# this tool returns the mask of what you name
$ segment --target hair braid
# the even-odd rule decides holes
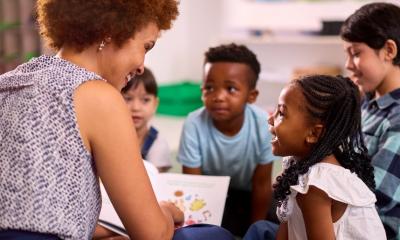
[[[367,154],[367,150],[362,139],[361,124],[360,96],[358,88],[350,79],[339,76],[335,77],[322,75],[313,75],[294,80],[291,84],[300,88],[306,100],[306,108],[308,112],[313,119],[319,119],[324,125],[323,131],[318,141],[312,148],[309,155],[304,159],[298,161],[290,160],[291,164],[277,180],[274,185],[276,197],[279,205],[285,200],[290,193],[290,186],[297,184],[299,175],[305,174],[311,166],[321,161],[328,155],[333,154],[342,166],[357,174],[366,184],[369,188],[374,189],[375,185],[373,173],[373,168],[370,163],[370,159]]]

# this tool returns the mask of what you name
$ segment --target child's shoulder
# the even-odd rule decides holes
[[[195,110],[189,113],[186,118],[184,123],[186,127],[187,127],[191,126],[196,128],[200,127],[201,128],[206,127],[210,117],[205,107],[201,107],[201,108]]]
[[[268,114],[267,111],[260,107],[253,104],[247,104],[245,108],[245,114],[248,115],[246,114],[250,115],[250,117],[258,119],[264,119],[268,118]]]
[[[375,195],[357,175],[349,170],[340,166],[329,163],[318,163],[310,167],[307,173],[299,176],[298,184],[290,187],[291,189],[299,193],[306,194],[308,191],[310,186],[314,186],[323,191],[332,199],[352,205],[357,206],[367,206],[375,203],[376,199]]]
[[[201,107],[199,108],[194,110],[187,115],[186,120],[187,121],[193,121],[200,118],[204,118],[204,115],[208,114],[207,113],[206,109],[204,108],[206,107]]]

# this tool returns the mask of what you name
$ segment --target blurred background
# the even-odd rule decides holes
[[[160,105],[157,117],[154,120],[155,124],[168,139],[173,152],[178,148],[181,126],[187,113],[202,105],[199,86],[201,81],[204,52],[210,47],[220,44],[233,42],[246,45],[256,53],[262,66],[262,70],[258,84],[260,94],[256,104],[268,111],[274,108],[281,89],[293,77],[308,73],[346,74],[344,67],[345,55],[338,34],[342,21],[363,4],[375,1],[360,0],[200,0],[180,0],[180,15],[171,30],[164,32],[154,48],[146,57],[145,63],[153,72],[160,86]],[[38,35],[34,12],[35,0],[0,0],[0,73],[13,69],[17,65],[41,54],[54,54],[43,43]],[[396,4],[400,4],[400,0],[386,0]]]

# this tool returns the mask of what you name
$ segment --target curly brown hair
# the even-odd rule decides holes
[[[36,6],[38,22],[41,34],[52,49],[59,50],[65,43],[79,51],[81,51],[93,44],[100,42],[107,37],[111,37],[116,45],[120,47],[126,40],[134,36],[135,33],[139,31],[149,23],[155,23],[160,30],[166,30],[172,27],[172,22],[178,15],[178,2],[175,0],[60,0],[37,0]]]

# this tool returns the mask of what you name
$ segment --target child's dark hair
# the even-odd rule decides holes
[[[129,81],[125,87],[120,92],[125,93],[131,89],[135,89],[138,87],[139,83],[143,83],[145,89],[147,93],[153,95],[157,97],[158,95],[158,88],[157,83],[153,74],[150,69],[149,69],[145,67],[144,70],[143,74],[139,75],[137,75]]]
[[[377,50],[381,49],[383,47],[387,40],[391,39],[395,42],[398,48],[400,47],[400,7],[390,3],[378,2],[380,3],[371,3],[363,6],[345,20],[344,24],[342,26],[340,34],[343,40],[350,42],[361,42],[366,44],[370,47]],[[397,54],[393,61],[393,65],[400,65],[400,54]]]
[[[216,46],[218,47],[211,47],[205,54],[205,63],[225,62],[229,62],[242,63],[248,65],[254,74],[255,75],[248,80],[250,80],[249,85],[251,89],[255,89],[261,67],[259,62],[255,54],[244,45],[237,45],[231,42],[231,44]]]
[[[323,75],[311,75],[293,81],[291,85],[300,89],[305,98],[306,110],[311,119],[317,119],[321,121],[324,127],[318,142],[313,146],[309,154],[306,158],[299,160],[291,160],[290,165],[281,176],[277,177],[277,181],[274,185],[275,196],[278,201],[278,206],[282,203],[290,193],[290,185],[298,185],[298,176],[307,173],[310,167],[315,164],[322,161],[328,155],[333,154],[342,166],[357,174],[372,191],[375,187],[373,168],[371,165],[371,159],[368,157],[366,148],[362,137],[361,126],[361,114],[360,103],[361,99],[359,91],[357,87],[350,79],[339,76],[336,77]]]

